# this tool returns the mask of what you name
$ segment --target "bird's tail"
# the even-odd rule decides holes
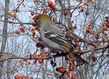
[[[77,65],[87,64],[89,63],[78,55],[79,54],[73,53],[72,55],[76,61],[77,63]]]

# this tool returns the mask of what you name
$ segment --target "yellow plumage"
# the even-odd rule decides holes
[[[54,24],[54,23],[50,18],[48,15],[43,14],[39,14],[37,18],[38,18],[38,20],[39,24],[43,23]]]

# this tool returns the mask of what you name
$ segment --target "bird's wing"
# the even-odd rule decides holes
[[[57,35],[57,34],[50,31],[47,31],[44,33],[45,37],[58,44],[64,46],[68,43],[67,42],[64,37],[60,36],[62,35]]]
[[[62,29],[59,28],[53,25],[54,26],[52,26],[48,24],[47,26],[48,28],[45,27],[43,28],[45,33],[44,34],[45,37],[58,44],[61,46],[65,46],[68,45],[72,47],[73,49],[74,47],[74,46],[70,44],[68,39],[64,37],[66,36],[64,35]],[[52,30],[51,31],[51,29],[52,29]]]

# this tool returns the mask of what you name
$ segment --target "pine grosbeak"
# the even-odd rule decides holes
[[[73,45],[71,45],[68,41],[68,39],[66,39],[64,34],[63,33],[62,29],[61,29],[57,27],[56,27],[55,23],[51,20],[49,16],[44,14],[41,14],[37,16],[37,21],[39,25],[40,29],[40,35],[42,39],[42,40],[49,48],[56,49],[64,50],[67,54],[68,53],[74,57],[78,64],[86,64],[87,62],[78,55],[79,54],[73,53],[73,49],[74,49]]]

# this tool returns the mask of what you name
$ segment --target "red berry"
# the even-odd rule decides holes
[[[72,66],[70,66],[69,69],[70,71],[74,71],[74,67]]]
[[[35,35],[35,32],[32,32],[32,37],[36,36]]]
[[[32,18],[34,21],[38,20],[37,16],[35,16]]]
[[[93,56],[92,57],[93,62],[95,62],[97,59],[97,57]]]
[[[39,63],[43,63],[43,59],[42,55],[38,55],[38,61]]]
[[[26,79],[26,77],[27,76],[23,75],[22,74],[21,79]]]
[[[93,32],[93,29],[91,25],[88,25],[88,27],[86,27],[86,32],[90,34],[94,33]]]
[[[35,30],[35,28],[33,26],[31,29],[31,32],[34,32]]]
[[[75,24],[73,28],[76,30],[77,29],[77,25]]]
[[[71,79],[76,79],[76,75],[73,75]]]
[[[64,67],[60,67],[59,70],[60,73],[64,73],[65,72],[65,68]]]
[[[15,79],[20,79],[20,77],[21,76],[17,75],[16,74]]]
[[[50,2],[49,0],[48,5],[53,11],[57,9],[56,4],[54,4],[51,0]]]
[[[24,27],[21,26],[19,29],[19,32],[20,30],[23,34],[25,32]]]
[[[30,76],[30,79],[33,79],[33,76]]]
[[[20,33],[20,31],[16,31],[15,33],[19,35]]]
[[[100,33],[98,32],[96,32],[94,36],[96,38],[94,39],[99,39]]]
[[[107,28],[109,28],[109,22],[107,22],[106,25]]]
[[[40,30],[37,26],[35,29],[36,31],[40,31]]]
[[[38,25],[35,21],[34,23],[33,21],[32,26],[37,26]]]

